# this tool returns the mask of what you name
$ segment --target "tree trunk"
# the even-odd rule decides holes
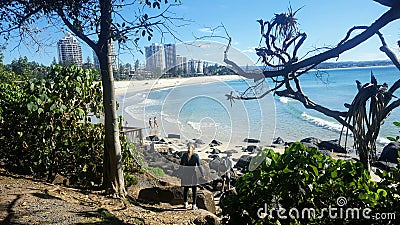
[[[122,161],[121,148],[119,136],[118,115],[117,116],[116,101],[114,87],[114,80],[111,60],[109,56],[110,48],[111,48],[109,42],[106,48],[101,49],[99,53],[97,54],[99,61],[101,71],[103,92],[103,101],[105,117],[104,121],[105,127],[105,142],[103,166],[103,187],[108,191],[115,193],[122,198],[126,196],[122,166]]]

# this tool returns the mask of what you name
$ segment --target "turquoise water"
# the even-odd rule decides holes
[[[231,104],[224,96],[232,91],[244,92],[251,82],[242,80],[184,86],[153,91],[149,93],[136,93],[125,96],[120,96],[119,101],[124,101],[123,112],[129,124],[141,127],[148,127],[148,118],[156,116],[160,127],[156,131],[147,129],[147,133],[154,132],[163,135],[170,133],[179,133],[186,138],[200,138],[206,141],[215,139],[239,145],[245,137],[261,139],[264,144],[270,144],[274,137],[281,137],[286,141],[297,141],[303,138],[312,136],[322,139],[338,139],[342,127],[338,122],[318,112],[306,109],[302,104],[294,100],[268,95],[259,100],[244,101],[236,100]],[[323,72],[311,72],[302,76],[301,81],[304,93],[312,100],[324,106],[338,110],[345,110],[343,103],[351,103],[357,91],[355,80],[359,80],[363,84],[370,81],[371,70],[377,79],[379,84],[386,82],[390,85],[398,78],[400,74],[395,67],[376,67],[372,68],[358,68],[331,70],[327,70]],[[388,142],[386,136],[396,136],[400,133],[392,123],[400,120],[400,112],[397,108],[389,117],[382,128],[378,142],[381,146]]]

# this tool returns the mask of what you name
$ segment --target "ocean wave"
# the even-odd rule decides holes
[[[320,127],[324,128],[340,133],[342,129],[342,125],[341,124],[329,121],[316,117],[311,116],[304,112],[303,111],[302,115],[306,120]],[[384,137],[378,137],[377,140],[377,144],[384,146],[390,143],[390,142],[391,141]],[[350,132],[349,130],[349,135],[352,136],[351,130]]]
[[[384,137],[378,137],[377,139],[377,143],[381,145],[385,146],[391,142],[391,141]]]
[[[201,124],[200,122],[196,122],[188,121],[187,124],[193,129],[197,132],[201,132]]]
[[[320,127],[340,133],[342,129],[342,125],[338,123],[325,120],[324,119],[308,115],[307,113],[303,112],[301,116],[306,120],[314,124],[319,127]]]
[[[290,100],[286,97],[279,97],[279,101],[285,104],[287,104],[289,101]]]

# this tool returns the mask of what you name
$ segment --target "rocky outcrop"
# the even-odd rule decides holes
[[[138,200],[143,202],[156,204],[161,203],[168,203],[172,205],[183,204],[183,187],[174,186],[172,187],[159,187],[147,188],[140,190]],[[199,190],[197,197],[197,205],[199,209],[204,209],[212,213],[216,213],[216,208],[214,200],[212,193],[206,190]],[[189,193],[189,202],[193,201],[192,200],[192,195],[190,190]]]
[[[318,148],[321,150],[328,150],[339,153],[347,153],[346,149],[340,145],[338,140],[336,139],[334,140],[326,141],[322,141],[318,144]]]
[[[307,147],[312,148],[310,147],[318,148],[318,146],[321,142],[321,140],[317,138],[311,137],[303,139],[300,142]]]
[[[234,167],[239,169],[242,170],[246,170],[249,165],[250,164],[251,156],[247,155],[242,155],[237,162]]]
[[[397,158],[399,158],[400,144],[400,143],[396,142],[392,142],[385,146],[378,160],[379,161],[394,163],[398,163]]]
[[[276,138],[273,142],[273,144],[284,144],[285,143],[283,139],[280,137]]]
[[[251,143],[260,143],[260,140],[251,138],[246,138],[242,141],[244,142]]]
[[[194,224],[199,225],[219,225],[220,223],[220,222],[219,218],[213,215],[207,215],[205,216],[201,216],[196,218],[193,222]]]

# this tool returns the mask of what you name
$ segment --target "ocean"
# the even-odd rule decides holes
[[[244,101],[240,100],[229,101],[225,95],[232,91],[243,92],[253,83],[248,80],[239,79],[232,81],[182,86],[138,93],[132,93],[117,97],[120,104],[120,114],[124,115],[126,121],[132,126],[144,127],[147,134],[157,134],[164,137],[170,134],[180,134],[182,138],[191,139],[196,138],[208,142],[214,139],[234,145],[243,145],[243,138],[251,138],[260,139],[262,145],[270,145],[273,139],[279,137],[288,142],[300,140],[307,137],[314,137],[324,140],[339,139],[340,132],[342,127],[338,122],[316,111],[306,109],[299,101],[276,96],[270,94],[261,99]],[[377,79],[379,84],[387,83],[391,85],[395,80],[400,78],[398,70],[394,67],[372,67],[370,68],[353,68],[312,71],[300,77],[303,91],[310,99],[326,107],[338,110],[345,110],[343,103],[351,103],[357,91],[356,80],[358,80],[363,84],[370,81],[371,71]],[[399,135],[399,129],[393,125],[393,121],[400,121],[400,109],[395,109],[382,126],[377,145],[380,149],[389,142],[385,137]],[[149,118],[157,117],[159,129],[149,129]]]

